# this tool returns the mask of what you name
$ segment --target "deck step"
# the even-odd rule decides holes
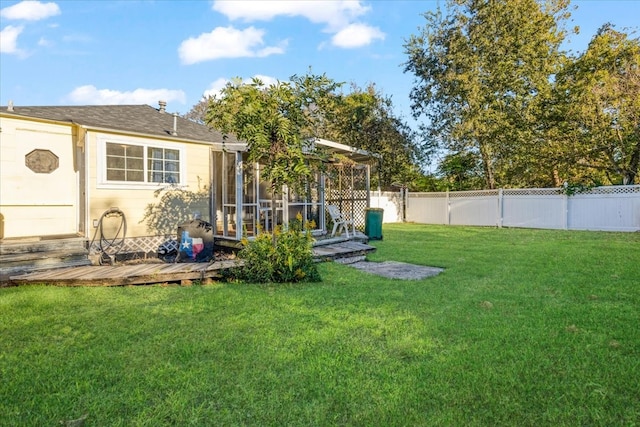
[[[368,243],[369,239],[366,235],[358,231],[354,235],[350,233],[349,237],[346,237],[346,235],[338,235],[334,237],[330,237],[329,235],[323,236],[314,240],[313,247],[332,245],[347,242],[353,242]]]
[[[89,252],[85,246],[85,239],[74,237],[72,238],[64,238],[44,240],[37,239],[12,241],[4,241],[0,243],[0,281],[7,281],[11,276],[52,269],[90,265],[91,263],[88,257]]]
[[[61,238],[43,239],[39,238],[27,239],[7,239],[0,241],[0,256],[5,255],[10,255],[20,253],[47,252],[47,251],[64,250],[80,248],[86,248],[86,239],[79,237],[73,237],[69,238]]]
[[[317,261],[331,261],[352,259],[354,262],[363,259],[368,254],[376,250],[375,247],[367,244],[351,240],[342,242],[318,246],[314,246],[313,249],[314,259]]]

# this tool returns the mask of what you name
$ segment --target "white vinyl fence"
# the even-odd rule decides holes
[[[401,222],[403,218],[403,205],[407,205],[404,220],[411,222],[430,224],[488,226],[580,230],[625,231],[640,231],[640,185],[634,186],[620,186],[598,187],[572,195],[566,195],[562,189],[509,189],[436,193],[407,193],[403,199],[401,192],[393,193],[371,193],[371,206],[384,208],[383,222]]]

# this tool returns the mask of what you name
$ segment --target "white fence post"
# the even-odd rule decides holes
[[[567,231],[569,224],[569,201],[568,199],[569,197],[565,190],[565,192],[563,192],[562,203],[563,201],[563,229]]]
[[[504,189],[500,188],[498,194],[498,227],[502,229],[503,223],[503,190]]]
[[[450,193],[448,189],[446,192],[446,207],[447,211],[446,213],[447,221],[447,225],[450,225],[451,223],[451,214],[450,197]]]

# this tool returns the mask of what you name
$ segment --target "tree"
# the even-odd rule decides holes
[[[454,191],[469,190],[477,188],[478,182],[482,180],[480,163],[477,155],[469,152],[463,153],[452,153],[445,156],[438,166],[438,172],[443,178],[446,184],[446,188]]]
[[[308,76],[293,76],[290,84],[295,86],[300,96],[305,99],[306,106],[303,110],[305,118],[306,127],[301,131],[304,135],[332,140],[381,155],[382,157],[378,164],[380,183],[381,187],[390,188],[394,182],[407,184],[411,187],[423,175],[420,166],[428,156],[430,152],[426,144],[420,144],[418,134],[393,113],[393,105],[390,98],[377,91],[373,83],[363,90],[352,83],[350,93],[344,94],[336,91],[341,85],[337,83],[327,86],[319,92],[315,91],[318,83]],[[210,100],[204,97],[200,102],[192,107],[185,117],[203,124]],[[378,176],[373,176],[372,183],[376,184]]]
[[[270,183],[272,199],[272,218],[276,218],[276,194],[281,194],[284,184],[294,189],[311,177],[307,139],[315,135],[309,133],[323,117],[322,112],[315,107],[324,104],[325,99],[340,85],[327,77],[308,74],[304,76],[293,76],[290,82],[279,82],[266,87],[260,79],[254,78],[251,83],[244,84],[239,79],[229,82],[222,90],[219,96],[210,97],[205,122],[226,134],[234,134],[238,139],[246,141],[248,146],[248,161],[263,163],[262,178]]]
[[[565,140],[561,153],[566,162],[575,168],[573,176],[594,181],[605,180],[615,184],[632,184],[639,180],[640,154],[640,39],[631,39],[624,33],[615,30],[611,24],[602,26],[592,39],[586,51],[560,73],[557,80],[559,99],[563,114],[557,125],[562,129]]]
[[[394,183],[410,184],[422,175],[419,167],[428,154],[427,147],[418,143],[418,135],[401,119],[394,114],[392,100],[376,89],[374,84],[370,84],[364,90],[352,84],[350,93],[336,97],[333,103],[327,107],[333,109],[330,119],[322,129],[318,129],[320,137],[336,141],[381,155],[378,165],[379,185],[386,188],[391,188]]]
[[[183,115],[184,118],[188,119],[201,124],[205,124],[205,122],[207,111],[212,96],[203,96],[198,103],[193,106],[189,112]]]
[[[414,117],[424,116],[426,120],[422,127],[430,140],[436,141],[444,148],[456,153],[470,152],[479,154],[487,189],[508,183],[518,169],[531,160],[532,151],[529,146],[540,140],[538,121],[544,101],[550,97],[552,78],[562,59],[559,47],[566,33],[557,24],[568,17],[568,0],[549,0],[542,2],[534,0],[448,0],[446,17],[440,9],[424,14],[427,23],[418,35],[412,35],[405,44],[405,51],[409,57],[404,70],[415,74],[415,82],[410,95]]]

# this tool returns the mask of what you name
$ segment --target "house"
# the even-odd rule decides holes
[[[216,236],[221,240],[237,241],[272,226],[270,187],[260,180],[260,164],[247,165],[247,145],[206,126],[168,112],[163,101],[158,108],[146,105],[0,107],[0,241],[3,245],[20,240],[74,238],[93,243],[91,250],[97,250],[101,238],[118,240],[123,251],[152,253],[175,233],[178,223],[196,216],[213,224]],[[346,156],[356,161],[350,167],[340,166],[328,174],[318,174],[316,182],[308,183],[306,195],[287,192],[277,203],[277,223],[285,223],[298,214],[315,226],[315,234],[327,233],[325,205],[330,202],[360,218],[368,204],[370,153],[330,141],[314,141],[333,154]]]

